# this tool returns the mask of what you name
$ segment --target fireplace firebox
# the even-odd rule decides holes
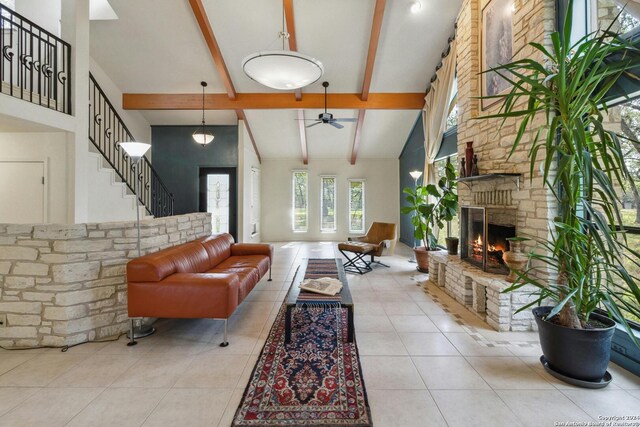
[[[510,249],[508,238],[516,236],[517,210],[513,208],[502,207],[498,208],[467,206],[461,206],[461,259],[477,266],[487,272],[499,274],[508,274],[509,270],[502,258],[503,254]]]

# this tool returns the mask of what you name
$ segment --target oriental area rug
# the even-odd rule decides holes
[[[339,426],[372,427],[370,411],[360,365],[356,343],[347,342],[347,310],[330,304],[324,307],[316,305],[295,310],[292,319],[292,338],[290,344],[284,344],[286,305],[282,305],[252,374],[234,418],[232,426],[321,426],[326,427]],[[310,259],[308,270],[305,277],[314,275]],[[324,263],[323,270],[329,274]],[[334,273],[337,278],[334,261]]]

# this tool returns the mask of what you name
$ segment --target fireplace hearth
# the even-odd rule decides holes
[[[502,207],[498,208],[463,206],[461,210],[461,258],[487,272],[499,274],[508,274],[509,270],[502,258],[503,254],[510,249],[508,238],[516,236],[517,211],[513,208]]]

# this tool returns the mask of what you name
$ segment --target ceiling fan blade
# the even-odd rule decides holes
[[[301,119],[297,118],[293,120],[304,121],[316,121],[320,122],[320,120],[316,119]]]
[[[321,121],[317,121],[317,122],[306,126],[306,128],[312,127],[322,123]]]
[[[344,128],[344,126],[340,124],[335,121],[332,121],[328,123],[330,124],[330,125],[338,129],[340,129]]]
[[[358,119],[356,118],[336,118],[338,119],[334,119],[334,121],[341,122],[357,122]]]

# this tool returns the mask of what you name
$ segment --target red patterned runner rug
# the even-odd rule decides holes
[[[337,426],[371,427],[372,422],[356,344],[346,342],[347,326],[346,309],[331,307],[313,307],[294,311],[291,343],[285,346],[284,342],[285,324],[285,304],[278,314],[253,372],[235,416],[232,426]]]

